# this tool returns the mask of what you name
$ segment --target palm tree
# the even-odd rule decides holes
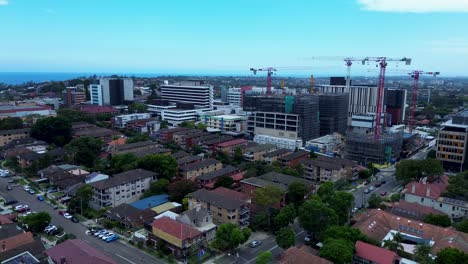
[[[392,251],[397,252],[404,249],[401,243],[402,243],[403,239],[403,236],[399,232],[395,234],[394,235],[392,240],[385,240],[384,243],[384,247]]]
[[[427,245],[418,245],[415,250],[415,257],[417,261],[421,264],[429,264],[433,263],[433,262],[432,258],[429,255],[431,251],[431,247]]]

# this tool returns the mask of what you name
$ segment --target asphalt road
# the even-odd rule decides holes
[[[372,194],[381,195],[382,192],[386,192],[386,196],[390,196],[395,188],[398,187],[398,183],[395,178],[395,172],[379,172],[376,176],[377,179],[373,180],[372,182],[367,185],[361,186],[356,188],[352,193],[354,197],[356,207],[365,207],[368,200]],[[369,188],[372,186],[376,188],[365,195],[364,190]],[[380,187],[375,187],[375,185],[381,182],[383,179],[387,182]]]
[[[431,150],[435,148],[434,146],[430,146],[432,147],[427,147],[423,149],[409,158],[409,159],[416,160],[422,160],[426,159],[428,154]]]
[[[79,223],[74,223],[60,215],[49,204],[37,200],[36,195],[32,195],[23,190],[21,186],[14,187],[12,191],[7,191],[6,189],[8,178],[0,178],[0,196],[8,195],[19,201],[19,203],[15,205],[22,204],[28,204],[31,210],[36,212],[45,211],[51,215],[52,219],[51,223],[54,225],[63,227],[65,232],[72,233],[77,237],[89,243],[92,247],[105,253],[114,259],[117,263],[126,264],[155,263],[165,263],[131,246],[119,241],[115,241],[110,243],[106,243],[100,239],[93,236],[89,236],[84,233],[88,229],[83,225]]]

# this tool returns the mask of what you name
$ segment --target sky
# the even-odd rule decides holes
[[[406,66],[389,63],[389,69],[403,69],[431,71],[441,71],[441,76],[468,75],[468,0],[290,0],[284,1],[264,0],[120,0],[0,0],[0,72],[101,72],[243,74],[249,74],[249,67],[285,67],[283,71],[278,70],[278,74],[298,73],[302,71],[319,74],[329,72],[346,73],[346,68],[339,58],[347,57],[385,56],[392,58],[412,57],[413,66]],[[356,63],[352,69],[353,73],[376,72],[375,65],[363,66]],[[326,56],[334,59],[318,59]]]

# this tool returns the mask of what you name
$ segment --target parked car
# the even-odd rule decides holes
[[[380,183],[383,185],[384,184],[386,184],[386,180],[382,180]]]
[[[58,191],[57,189],[50,189],[46,191],[48,192],[46,193],[54,193]]]
[[[52,208],[56,210],[57,208],[58,210],[58,205],[56,204],[51,204]]]
[[[306,235],[308,236],[304,237],[304,242],[311,242],[313,238],[312,235]]]
[[[31,189],[27,192],[30,194],[35,194],[35,191],[32,189]]]
[[[369,191],[374,191],[375,189],[374,185],[373,187],[372,185],[370,188],[369,186]]]
[[[8,183],[14,183],[16,181],[14,179],[10,179],[9,181],[8,179]]]
[[[7,191],[11,191],[13,189],[11,185],[7,185]]]
[[[4,201],[4,205],[11,205],[17,203],[18,201],[14,199],[8,199]]]
[[[365,188],[367,189],[364,189],[364,193],[367,194],[369,193],[369,189]]]
[[[382,196],[384,196],[388,194],[386,193],[388,192],[384,191],[379,194]]]
[[[107,235],[112,232],[109,231],[107,230],[103,232],[98,235],[99,238],[103,238],[102,237]]]
[[[71,219],[72,217],[72,215],[68,213],[64,213],[63,216],[67,219]]]
[[[39,201],[44,201],[45,199],[46,198],[42,195],[38,195],[37,198]]]
[[[75,217],[72,217],[70,220],[75,223],[79,223],[79,219]]]
[[[369,180],[366,180],[364,183],[364,185],[368,185],[370,183]]]
[[[250,242],[249,246],[252,248],[254,248],[260,245],[262,242],[257,240],[253,240],[255,241]]]
[[[23,189],[27,192],[29,192],[30,188],[30,187],[26,185],[26,186],[23,187]]]
[[[63,215],[67,212],[63,210],[59,210],[58,213],[59,215]]]
[[[101,230],[97,230],[93,235],[97,237],[98,236],[102,233],[107,232],[107,230],[103,229],[99,229]]]
[[[24,212],[30,210],[28,205],[19,205],[15,207],[15,210],[18,212]]]
[[[375,184],[376,189],[377,188],[382,186],[383,185],[379,182],[380,183]]]
[[[110,232],[108,234],[104,235],[101,239],[105,241],[106,239],[112,236],[114,236],[114,233]]]
[[[104,241],[108,242],[108,243],[119,239],[119,236],[118,236],[114,234],[114,235],[111,236],[105,239],[107,240]]]

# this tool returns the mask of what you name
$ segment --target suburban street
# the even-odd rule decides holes
[[[394,169],[393,171],[383,172],[378,172],[376,176],[376,180],[371,181],[368,185],[362,185],[356,188],[352,192],[354,198],[356,207],[364,207],[372,194],[380,195],[382,192],[386,192],[386,196],[390,196],[393,191],[399,185],[395,179],[395,174]],[[364,190],[369,188],[372,186],[376,189],[366,194],[365,195]],[[383,179],[387,182],[379,187],[374,186],[382,181]]]
[[[105,253],[112,258],[118,263],[126,264],[153,263],[165,263],[135,248],[120,241],[116,241],[111,243],[107,243],[93,236],[86,235],[85,232],[88,229],[83,225],[79,223],[74,223],[58,214],[58,211],[53,209],[49,204],[37,200],[36,195],[32,195],[23,190],[22,186],[15,186],[12,191],[7,191],[6,189],[8,178],[0,178],[0,196],[9,196],[14,198],[20,202],[14,205],[25,204],[29,205],[31,211],[39,212],[42,211],[48,212],[52,218],[51,224],[63,227],[65,232],[69,233],[73,233],[76,237],[86,241],[93,247]]]

